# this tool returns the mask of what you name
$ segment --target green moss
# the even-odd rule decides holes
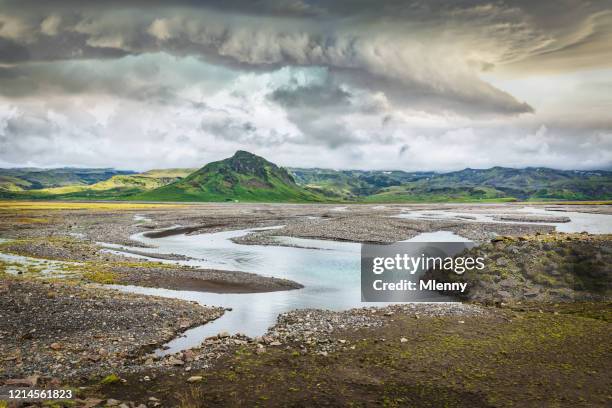
[[[97,270],[92,270],[83,272],[83,277],[89,281],[104,284],[112,284],[117,283],[117,275],[113,272],[109,271]]]
[[[100,384],[105,385],[115,384],[120,382],[121,380],[121,378],[115,374],[110,374],[102,379],[100,382]]]

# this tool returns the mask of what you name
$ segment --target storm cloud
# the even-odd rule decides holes
[[[175,166],[182,163],[193,166],[231,154],[234,148],[251,149],[286,165],[324,165],[331,156],[340,167],[453,169],[480,163],[484,165],[544,165],[579,168],[610,167],[609,143],[612,132],[605,106],[609,108],[612,62],[612,10],[610,1],[587,2],[576,0],[550,1],[418,0],[346,1],[297,0],[153,1],[64,1],[0,0],[0,165],[110,165],[135,168]],[[405,160],[424,146],[432,147],[431,160]],[[461,140],[474,146],[466,150],[453,141]],[[382,161],[363,152],[387,156]],[[577,98],[566,92],[569,85]],[[490,151],[492,145],[505,151]]]

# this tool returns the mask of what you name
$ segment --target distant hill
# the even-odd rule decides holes
[[[404,201],[468,201],[491,200],[496,201],[519,200],[607,200],[612,199],[612,171],[569,171],[544,168],[531,168],[519,169],[494,167],[489,169],[466,169],[454,172],[437,174],[411,182],[383,189],[365,198],[365,201],[383,202]]]
[[[410,182],[430,177],[437,173],[431,172],[381,171],[343,170],[335,170],[315,168],[311,169],[299,168],[288,168],[288,170],[294,177],[297,183],[331,198],[351,200],[357,200],[363,197],[376,193],[387,187],[398,186]]]
[[[292,202],[321,201],[323,197],[296,184],[295,180],[285,169],[274,164],[261,157],[245,151],[237,151],[232,157],[219,161],[211,162],[182,180],[147,192],[135,195],[130,199],[161,201],[218,201],[279,202]]]
[[[612,171],[574,171],[534,168],[517,169],[500,167],[485,169],[466,169],[447,173],[427,172],[341,170],[292,168],[285,169],[249,152],[237,151],[233,157],[210,163],[199,169],[175,169],[153,170],[143,173],[123,172],[110,169],[0,169],[0,198],[29,199],[69,199],[179,201],[307,202],[497,202],[523,200],[612,200]]]
[[[122,175],[133,174],[133,171],[123,171],[111,169],[66,168],[45,169],[39,168],[10,168],[8,169],[0,169],[0,191],[22,191],[66,186],[69,185],[90,185],[110,178],[116,175]]]
[[[6,198],[67,199],[119,199],[150,190],[172,183],[192,173],[196,169],[164,169],[162,170],[151,170],[143,173],[135,174],[130,174],[127,172],[121,172],[124,174],[111,175],[106,179],[90,185],[76,184],[64,185],[60,187],[55,187],[45,188],[27,191],[19,190],[0,191],[0,197]]]

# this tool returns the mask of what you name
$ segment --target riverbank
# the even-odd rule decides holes
[[[612,367],[609,357],[610,303],[571,303],[562,305],[525,305],[515,308],[474,307],[461,305],[467,309],[459,313],[428,314],[424,307],[409,305],[399,307],[342,312],[300,311],[279,317],[279,323],[271,331],[280,335],[251,342],[235,338],[209,339],[210,344],[223,344],[226,353],[205,369],[193,367],[194,356],[188,353],[181,364],[123,376],[125,382],[108,385],[89,383],[81,396],[103,404],[110,399],[127,403],[169,406],[211,407],[268,406],[409,406],[420,407],[443,406],[476,407],[537,406],[606,406],[610,402],[608,373]]]

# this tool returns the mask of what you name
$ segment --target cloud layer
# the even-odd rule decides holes
[[[231,154],[235,148],[251,149],[284,164],[371,168],[449,169],[496,165],[542,165],[567,168],[611,167],[611,128],[609,115],[612,61],[612,10],[610,1],[588,2],[573,0],[550,2],[464,0],[407,1],[384,0],[374,5],[368,1],[245,0],[160,2],[156,1],[60,1],[0,0],[0,165],[108,165],[137,168],[196,165]]]

